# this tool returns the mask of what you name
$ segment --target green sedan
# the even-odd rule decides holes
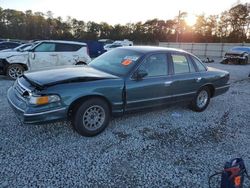
[[[185,101],[189,103],[190,108],[195,111],[200,112],[206,109],[209,103],[211,98],[224,93],[229,89],[229,72],[207,67],[195,56],[187,52],[175,49],[155,47],[138,47],[123,47],[115,49],[100,56],[92,61],[89,65],[83,66],[75,66],[46,70],[42,70],[35,72],[28,72],[21,77],[17,79],[13,86],[9,89],[7,95],[9,103],[13,108],[20,120],[26,123],[42,123],[64,119],[70,119],[77,132],[85,136],[93,136],[98,134],[104,130],[109,123],[111,116],[123,115],[125,113],[165,105],[172,103]]]

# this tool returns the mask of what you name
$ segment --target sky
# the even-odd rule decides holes
[[[52,11],[55,17],[61,16],[65,21],[68,15],[69,17],[85,21],[106,22],[113,25],[118,24],[134,23],[139,21],[143,22],[147,20],[156,18],[165,20],[172,19],[177,16],[179,10],[187,12],[188,14],[187,22],[191,25],[195,22],[196,15],[205,14],[205,15],[216,14],[220,14],[221,12],[230,8],[239,0],[123,0],[125,1],[119,0],[0,0],[0,7],[14,9],[23,11],[28,10],[37,11],[45,13],[48,11]],[[250,0],[240,0],[240,2],[245,3]]]

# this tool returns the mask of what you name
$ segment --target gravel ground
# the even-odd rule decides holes
[[[113,120],[108,128],[101,134],[92,138],[80,137],[68,122],[42,125],[21,125],[8,105],[6,98],[6,91],[13,82],[0,76],[0,136],[1,140],[0,147],[0,187],[70,187],[74,186],[81,187],[186,187],[207,187],[208,176],[222,169],[225,161],[235,157],[243,157],[250,171],[250,128],[250,81],[247,77],[250,71],[250,66],[222,65],[215,63],[209,65],[231,71],[231,88],[227,93],[212,99],[208,109],[201,113],[196,113],[190,110],[184,105],[177,105],[162,109],[158,109],[154,111],[134,114]],[[248,187],[250,182],[246,181]]]

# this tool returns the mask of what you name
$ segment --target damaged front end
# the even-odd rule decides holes
[[[229,53],[226,53],[221,62],[223,64],[248,64],[248,54],[246,53],[240,53],[233,52]]]

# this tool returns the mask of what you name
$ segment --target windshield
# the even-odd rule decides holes
[[[23,51],[27,51],[32,48],[32,45],[28,45],[30,46],[26,46],[24,49],[23,47]]]
[[[23,44],[19,46],[13,49],[17,51],[22,51],[26,49],[26,48],[31,46],[31,44]]]
[[[114,75],[121,76],[125,76],[131,69],[135,65],[138,60],[142,55],[143,54],[132,50],[124,49],[114,49],[114,50],[107,52],[90,62],[89,66],[90,66],[102,71],[107,72]]]

